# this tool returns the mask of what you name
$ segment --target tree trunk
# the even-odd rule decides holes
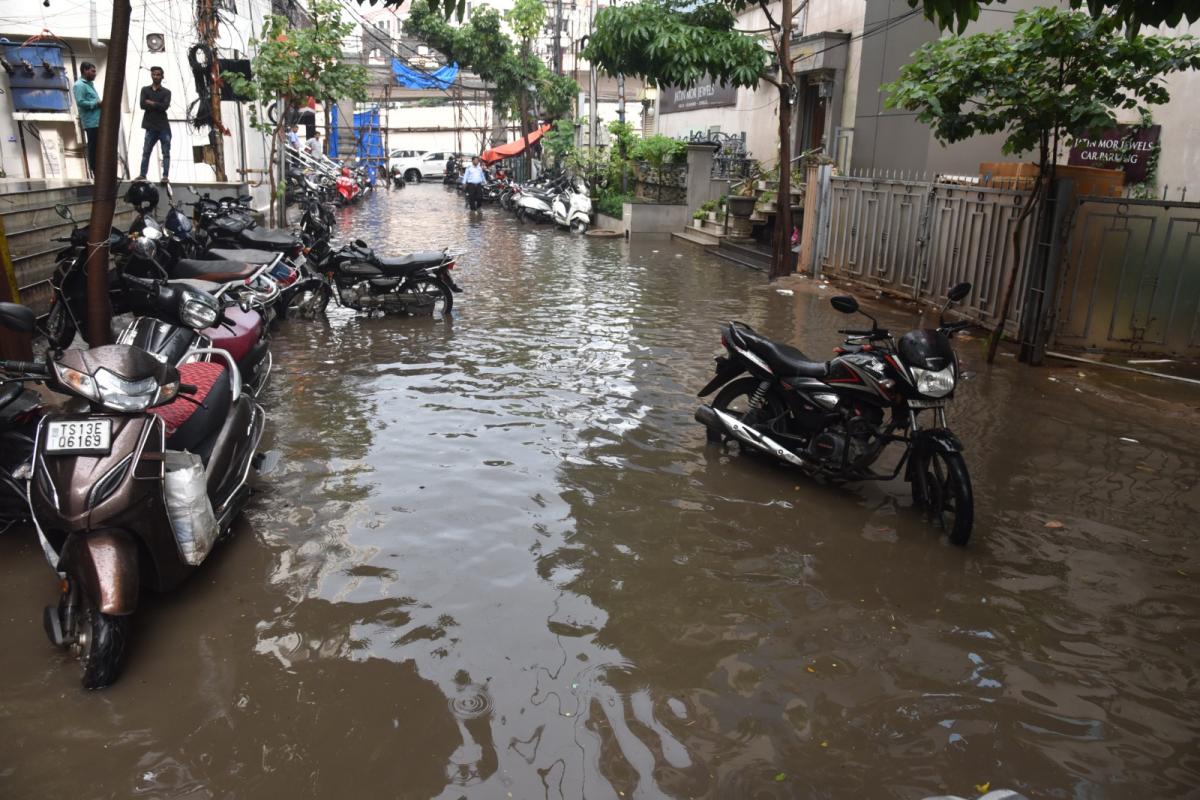
[[[791,243],[792,220],[790,199],[791,167],[791,93],[795,82],[790,61],[790,37],[793,12],[791,0],[783,0],[780,37],[778,52],[781,74],[779,120],[779,173],[774,250],[769,278],[773,280],[792,272]]]
[[[494,95],[492,103],[493,116],[489,140],[491,146],[496,146],[505,143],[506,111],[501,103]]]
[[[111,342],[111,309],[108,293],[109,236],[112,224],[118,187],[117,168],[117,150],[121,107],[122,85],[126,72],[126,59],[131,11],[130,0],[115,0],[113,5],[103,103],[98,134],[92,207],[88,230],[89,251],[86,264],[87,298],[86,338],[93,348]]]

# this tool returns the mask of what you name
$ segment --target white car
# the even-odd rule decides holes
[[[413,159],[418,159],[427,152],[423,150],[401,149],[395,149],[390,152],[388,160],[388,172],[392,173],[397,166],[403,168],[403,162],[407,162]]]
[[[419,155],[407,158],[393,159],[389,160],[389,170],[393,170],[397,165],[402,172],[405,180],[411,183],[430,178],[442,178],[445,174],[445,164],[453,153],[449,151],[438,151],[434,152],[426,152]]]

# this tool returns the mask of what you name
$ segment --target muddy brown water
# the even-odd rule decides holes
[[[644,798],[918,797],[1009,787],[1035,798],[1193,797],[1200,782],[1200,661],[1196,548],[1198,429],[1005,363],[985,369],[976,339],[960,346],[974,377],[963,384],[950,423],[965,443],[976,494],[976,534],[966,550],[950,546],[913,511],[905,483],[826,488],[783,468],[709,448],[691,414],[718,347],[717,323],[734,317],[821,355],[836,343],[838,318],[820,293],[782,296],[755,274],[679,243],[584,239],[545,227],[522,227],[494,208],[472,217],[439,185],[414,185],[344,213],[343,227],[391,252],[444,244],[463,251],[456,275],[465,288],[452,321],[367,318],[333,309],[328,323],[286,323],[276,334],[265,446],[278,456],[229,542],[177,593],[145,597],[126,674],[110,690],[84,694],[75,665],[44,640],[39,609],[55,598],[56,582],[28,533],[0,536],[0,797],[165,797]]]

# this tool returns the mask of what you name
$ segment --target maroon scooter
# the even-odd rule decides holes
[[[110,345],[50,354],[40,369],[48,387],[73,399],[64,412],[45,415],[37,428],[29,484],[30,507],[45,557],[62,579],[59,603],[45,609],[44,624],[49,640],[80,658],[84,688],[99,689],[116,681],[122,666],[130,622],[143,587],[162,592],[176,587],[204,561],[216,541],[226,536],[250,492],[246,484],[264,426],[265,412],[243,388],[236,362],[227,352],[213,347],[203,352],[214,359],[172,366],[131,345]]]

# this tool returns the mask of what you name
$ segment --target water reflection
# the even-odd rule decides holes
[[[95,796],[328,796],[351,785],[370,797],[920,797],[946,791],[970,796],[985,781],[1042,796],[1186,795],[1200,778],[1194,591],[1187,522],[1199,512],[1194,431],[1143,416],[1114,425],[1113,405],[1012,366],[984,370],[977,342],[962,349],[977,377],[963,385],[952,425],[966,443],[979,507],[978,535],[966,552],[949,546],[914,513],[904,484],[826,487],[769,464],[709,448],[690,414],[718,346],[717,323],[738,318],[822,358],[836,341],[837,320],[821,293],[781,297],[754,275],[672,243],[581,239],[491,212],[469,217],[441,186],[420,185],[371,199],[345,218],[346,230],[388,252],[446,246],[463,251],[456,278],[464,287],[451,322],[368,317],[333,308],[328,323],[288,325],[277,333],[267,446],[280,453],[235,538],[188,588],[146,608],[129,675],[108,693],[80,696],[72,673],[47,653],[33,618],[5,624],[14,646],[0,653],[7,762],[0,761],[0,794],[25,797],[78,788],[78,774],[60,765],[67,747],[88,763]],[[24,612],[46,586],[33,549],[0,540],[0,602]]]

